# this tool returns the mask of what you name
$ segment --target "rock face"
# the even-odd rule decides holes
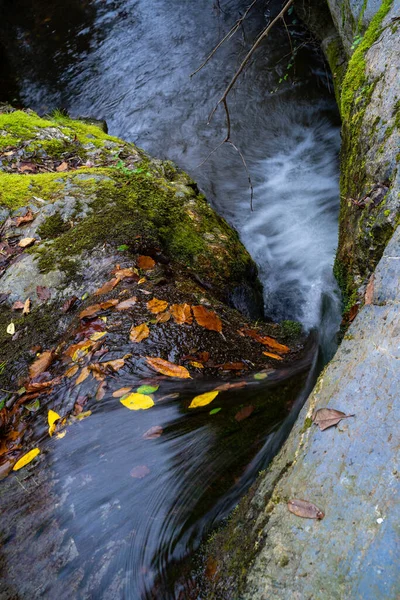
[[[206,553],[204,593],[206,598],[275,599],[392,599],[400,596],[400,579],[396,549],[399,545],[399,410],[398,391],[400,383],[399,355],[400,239],[398,225],[400,208],[399,161],[400,38],[398,30],[399,2],[353,2],[328,0],[336,33],[330,24],[311,23],[322,39],[334,74],[343,123],[342,136],[341,190],[342,196],[339,246],[334,270],[343,288],[347,311],[357,303],[358,312],[334,358],[321,375],[284,447],[233,514],[225,530],[212,540]],[[356,415],[325,431],[321,431],[311,422],[314,411],[325,406]],[[308,500],[318,506],[326,515],[321,521],[299,518],[288,511],[287,502],[294,498]]]
[[[267,371],[280,360],[284,364],[302,350],[300,326],[251,325],[249,319],[262,316],[262,295],[255,265],[234,231],[212,210],[191,179],[168,162],[155,161],[133,145],[107,135],[103,129],[86,121],[74,121],[59,113],[44,119],[29,111],[18,111],[4,105],[0,114],[0,368],[1,381],[0,426],[4,441],[0,449],[0,463],[5,474],[24,450],[26,441],[34,442],[30,431],[37,411],[43,413],[48,405],[57,411],[57,396],[70,397],[62,407],[62,416],[78,415],[107,391],[107,379],[114,381],[121,369],[136,379],[172,375],[146,361],[146,357],[170,361],[186,379],[210,376],[228,378],[232,372],[240,376],[252,370]],[[240,303],[241,313],[235,307],[235,299]],[[290,340],[292,351],[283,343]]]

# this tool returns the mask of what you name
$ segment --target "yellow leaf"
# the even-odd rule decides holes
[[[138,343],[142,341],[148,337],[150,333],[150,331],[148,327],[145,323],[142,324],[131,328],[130,333],[130,341],[134,343]]]
[[[263,352],[263,356],[264,355],[271,358],[278,360],[282,360],[284,359],[280,356],[274,353],[268,352]]]
[[[55,422],[61,418],[59,414],[52,410],[49,410],[48,415],[49,433],[50,437],[52,436],[55,430],[56,427]]]
[[[83,412],[76,416],[75,418],[78,420],[82,420],[88,417],[93,413],[89,410],[90,411]]]
[[[26,454],[19,459],[13,467],[13,470],[16,471],[22,468],[31,462],[40,452],[39,448],[34,448]]]
[[[162,312],[165,311],[168,306],[168,302],[164,300],[156,299],[158,298],[153,298],[153,299],[148,302],[147,303],[146,307],[147,305],[148,310],[154,314],[157,314]]]
[[[121,398],[120,402],[126,407],[130,410],[145,410],[150,408],[154,406],[154,402],[151,396],[139,393],[133,393]]]
[[[143,284],[146,280],[146,278],[144,277],[140,279],[139,278],[138,284]]]
[[[7,327],[7,329],[6,330],[9,335],[14,335],[15,333],[15,325],[12,321]]]
[[[95,341],[99,340],[107,334],[107,332],[99,332],[101,331],[93,333],[90,337],[90,340]]]
[[[66,433],[66,430],[65,430],[61,432],[56,435],[56,438],[61,439],[64,437],[65,437]]]
[[[201,363],[196,361],[192,361],[191,360],[190,365],[196,368],[198,368],[203,369],[204,367],[205,366]]]
[[[219,393],[220,392],[214,390],[195,397],[192,401],[189,406],[189,408],[194,408],[204,406],[212,402]]]

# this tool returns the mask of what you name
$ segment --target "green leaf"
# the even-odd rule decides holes
[[[260,373],[256,373],[253,377],[257,380],[262,380],[267,378],[268,377],[268,373],[262,372],[258,372]]]
[[[120,245],[117,249],[117,250],[123,252],[121,251],[125,251],[129,249],[128,245],[124,244]]]
[[[40,403],[38,399],[24,405],[25,408],[30,412],[36,412],[40,407]]]
[[[223,409],[220,407],[219,408],[215,408],[210,411],[209,414],[212,415],[216,414]]]
[[[159,389],[159,385],[152,386],[150,385],[141,385],[137,390],[136,389],[137,393],[146,394],[151,394],[155,392]]]
[[[5,400],[2,400],[0,403],[0,410],[2,410],[5,404]]]

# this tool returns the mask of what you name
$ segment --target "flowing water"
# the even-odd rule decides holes
[[[259,49],[229,98],[233,140],[245,158],[254,188],[253,211],[245,168],[237,151],[226,143],[202,162],[225,137],[224,111],[218,110],[209,126],[207,117],[254,39],[276,8],[272,1],[267,9],[261,1],[237,33],[196,76],[189,77],[243,11],[243,2],[232,0],[213,6],[209,0],[98,0],[88,3],[54,3],[50,10],[41,2],[10,20],[17,34],[21,94],[25,104],[42,113],[63,106],[73,116],[93,116],[106,119],[110,133],[133,141],[154,155],[172,160],[192,175],[215,208],[235,227],[258,265],[263,285],[266,315],[272,319],[299,319],[313,333],[305,358],[289,371],[281,370],[264,382],[252,381],[220,402],[221,412],[211,418],[208,412],[189,416],[183,406],[193,390],[164,383],[163,395],[180,393],[179,399],[168,399],[130,420],[122,406],[107,396],[90,418],[73,427],[59,444],[49,439],[47,459],[39,474],[20,482],[13,477],[3,483],[2,501],[7,503],[7,537],[3,537],[3,569],[7,570],[7,587],[19,598],[189,598],[186,558],[209,530],[230,512],[261,468],[265,467],[279,448],[316,376],[317,334],[327,357],[333,351],[341,306],[332,270],[337,234],[339,129],[331,84],[318,47],[291,14],[287,19],[290,35],[282,24]],[[250,404],[256,408],[255,415],[239,424],[234,417],[241,406]],[[143,442],[142,434],[153,425],[163,426],[163,436]],[[298,48],[295,66],[291,66],[291,47]]]

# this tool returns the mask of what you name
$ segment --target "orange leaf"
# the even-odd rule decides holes
[[[291,349],[285,345],[279,343],[273,338],[269,336],[261,336],[256,330],[252,329],[243,329],[242,332],[246,335],[253,338],[260,343],[267,346],[271,349],[275,350],[283,354],[288,353]]]
[[[112,396],[115,398],[119,398],[130,392],[132,388],[130,387],[123,387],[113,392]]]
[[[68,164],[67,162],[63,162],[58,166],[56,167],[56,171],[59,172],[63,172],[68,170]]]
[[[172,377],[183,378],[191,378],[189,371],[185,367],[177,365],[168,361],[158,358],[146,357],[147,363],[156,371],[168,376]]]
[[[69,378],[73,377],[78,371],[79,370],[79,366],[77,365],[73,365],[72,367],[68,369],[65,373],[65,376]]]
[[[157,314],[166,310],[168,306],[168,302],[163,300],[160,300],[156,298],[151,299],[146,305],[149,311],[153,313],[153,314]]]
[[[27,223],[32,222],[34,219],[35,218],[32,212],[33,211],[28,210],[25,216],[23,216],[17,217],[15,222],[17,227],[19,227],[24,224]]]
[[[263,352],[263,356],[264,355],[271,358],[278,360],[282,360],[284,359],[280,356],[276,354],[268,352]]]
[[[151,258],[152,257],[140,255],[137,260],[137,264],[139,268],[144,270],[148,270],[152,269],[155,265],[157,263]]]
[[[215,331],[220,332],[222,331],[222,323],[220,319],[214,311],[210,311],[201,305],[196,306],[192,306],[193,313],[195,318],[198,325],[206,329]]]
[[[195,361],[191,361],[189,364],[194,367],[197,368],[204,369],[204,365],[202,363]]]
[[[134,276],[138,274],[137,270],[133,267],[129,268],[120,269],[118,265],[118,268],[115,268],[112,272],[113,275],[120,279],[129,278]]]
[[[51,351],[46,351],[41,354],[39,358],[33,362],[29,369],[29,375],[31,379],[42,373],[46,371],[53,361],[54,359],[54,353]]]
[[[186,304],[175,304],[170,307],[171,313],[176,323],[181,324],[192,324],[193,320],[192,312],[190,305]]]
[[[100,312],[108,309],[119,304],[117,299],[112,299],[101,303],[89,306],[80,313],[79,316],[80,319],[89,318],[96,315]]]
[[[100,288],[95,292],[94,291],[94,296],[97,296],[105,294],[113,290],[120,281],[121,280],[117,277],[114,278],[107,282]]]
[[[138,343],[145,339],[149,336],[150,332],[149,328],[148,327],[145,323],[142,324],[132,328],[130,331],[130,341],[134,343]]]
[[[121,311],[126,310],[131,308],[135,305],[137,301],[137,297],[134,296],[121,302],[116,306],[116,311]]]
[[[70,346],[65,352],[67,356],[71,357],[74,362],[78,361],[81,358],[87,354],[89,350],[94,344],[94,342],[90,340],[84,340],[76,344]]]
[[[75,385],[78,385],[87,379],[87,378],[90,374],[90,371],[88,367],[83,367],[75,383]]]
[[[164,323],[170,320],[171,316],[171,315],[170,311],[166,311],[157,315],[156,319],[157,323]]]
[[[218,365],[218,367],[224,370],[238,370],[247,369],[247,367],[244,363],[240,362],[229,362],[221,365]]]

